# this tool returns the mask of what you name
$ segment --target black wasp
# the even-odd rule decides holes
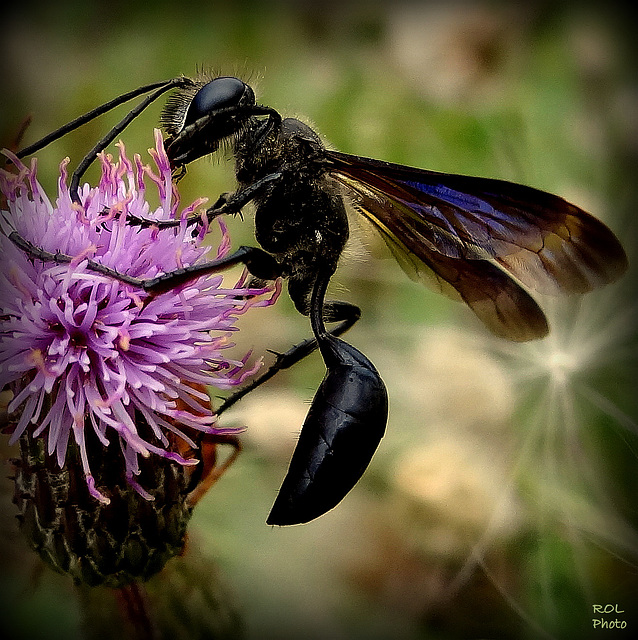
[[[328,371],[312,402],[286,476],[266,522],[279,525],[302,523],[320,516],[340,502],[364,473],[384,433],[388,412],[386,388],[372,363],[359,351],[338,337],[360,317],[360,308],[346,302],[325,300],[327,287],[349,236],[346,201],[373,223],[409,277],[436,285],[442,292],[465,302],[495,335],[518,342],[544,337],[548,331],[546,316],[525,288],[545,293],[582,293],[617,279],[627,268],[627,258],[618,240],[606,226],[586,212],[556,196],[530,187],[499,180],[432,172],[327,150],[312,128],[295,118],[284,118],[272,108],[257,104],[252,88],[236,77],[190,79],[182,77],[136,89],[82,116],[17,155],[26,156],[95,117],[135,97],[149,94],[85,156],[71,178],[71,191],[76,199],[80,177],[103,149],[150,103],[170,89],[178,89],[167,101],[161,120],[167,134],[165,145],[177,179],[182,176],[188,163],[228,145],[234,158],[238,188],[222,196],[207,213],[209,222],[220,214],[238,214],[247,203],[254,202],[257,247],[242,247],[222,260],[196,265],[143,282],[94,263],[91,267],[156,294],[202,275],[242,262],[256,280],[287,279],[289,295],[298,311],[309,317],[314,336],[279,356],[271,369],[220,406],[219,413],[281,369],[290,366],[318,347]],[[47,255],[14,234],[12,240],[36,257],[61,260],[66,257]],[[168,226],[172,224],[130,219],[130,224]],[[202,223],[201,215],[188,222]],[[329,332],[324,325],[337,323]]]

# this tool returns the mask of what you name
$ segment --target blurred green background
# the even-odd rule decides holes
[[[565,638],[619,637],[635,628],[638,597],[637,477],[635,272],[619,283],[578,300],[542,300],[553,326],[552,337],[532,345],[509,345],[490,337],[466,309],[410,283],[375,237],[360,229],[335,280],[334,294],[362,306],[363,318],[347,335],[378,367],[391,394],[388,433],[363,480],[335,511],[306,526],[278,529],[264,525],[309,403],[324,371],[315,355],[245,399],[224,422],[247,426],[244,454],[195,510],[188,554],[149,584],[160,626],[171,627],[171,637],[229,637],[228,609],[240,616],[244,637],[260,639]],[[612,4],[466,2],[173,2],[16,3],[2,10],[1,53],[3,96],[0,106],[1,140],[10,141],[28,114],[33,118],[24,140],[30,142],[106,100],[138,86],[205,68],[242,77],[254,87],[258,101],[311,123],[334,149],[435,170],[510,179],[558,193],[606,221],[624,241],[631,260],[635,253],[636,156],[638,149],[638,106],[634,15]],[[9,638],[123,637],[123,629],[99,611],[110,594],[76,592],[66,578],[41,569],[16,533],[8,483],[2,509],[2,616]],[[283,295],[280,304],[247,317],[238,338],[242,350],[284,350],[310,332]],[[96,120],[37,154],[41,182],[54,190],[59,161],[68,154],[74,163],[124,112]],[[180,184],[183,204],[233,189],[232,166],[223,159],[197,161]],[[130,152],[147,153],[161,105],[149,109],[122,136]],[[252,243],[251,219],[230,221],[235,245]],[[593,629],[593,617],[625,621],[625,631]],[[625,613],[602,616],[591,607],[609,602]]]

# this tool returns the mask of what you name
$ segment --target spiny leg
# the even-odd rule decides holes
[[[169,220],[153,220],[128,214],[126,219],[128,224],[142,228],[155,227],[161,230],[163,229],[179,227],[184,223],[188,226],[205,223],[209,224],[218,216],[230,214],[232,215],[240,213],[242,208],[256,197],[268,185],[281,179],[281,172],[276,172],[262,177],[250,185],[235,192],[222,194],[212,207],[208,208],[203,216],[199,214],[192,214],[184,220],[177,219]]]
[[[360,308],[348,302],[338,301],[324,302],[328,283],[333,272],[329,269],[326,273],[303,278],[291,278],[288,282],[288,291],[297,311],[303,315],[308,316],[319,313],[321,317],[322,332],[336,337],[344,333],[352,327],[360,317],[361,313]],[[321,338],[322,333],[318,334],[313,325],[314,336],[295,345],[283,353],[275,353],[277,359],[268,369],[245,386],[224,400],[217,410],[218,415],[228,409],[243,397],[269,380],[280,371],[291,367],[315,351],[320,346],[317,337]],[[323,321],[340,323],[328,333],[323,325]],[[319,285],[320,280],[325,284]]]
[[[279,371],[290,368],[315,351],[319,345],[315,336],[304,340],[283,353],[275,353],[277,359],[265,372],[253,379],[244,387],[225,399],[216,411],[218,416],[231,407],[245,396],[275,376]],[[352,327],[360,317],[360,309],[355,305],[340,301],[335,301],[324,304],[324,321],[340,323],[327,333],[332,336],[340,336]],[[335,308],[339,309],[339,315],[335,315]]]
[[[237,264],[244,264],[252,272],[253,268],[262,277],[269,280],[273,280],[280,276],[279,266],[271,255],[258,248],[242,246],[234,252],[220,259],[193,265],[162,274],[154,278],[146,279],[131,276],[122,273],[91,259],[86,259],[88,268],[92,271],[112,278],[124,283],[141,289],[152,295],[157,295],[178,287],[201,276],[207,275],[218,272]],[[78,259],[65,254],[49,252],[34,245],[14,231],[9,235],[9,239],[17,246],[34,259],[61,264],[68,264]]]

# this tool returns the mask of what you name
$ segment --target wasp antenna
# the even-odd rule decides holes
[[[166,81],[149,84],[123,94],[105,103],[78,117],[32,144],[17,152],[16,157],[21,158],[31,155],[40,150],[61,137],[109,111],[133,99],[156,89],[163,89],[156,97],[165,91],[178,86],[188,86],[192,81],[183,76]]]
[[[74,202],[79,202],[78,190],[79,186],[79,182],[84,173],[97,157],[97,155],[107,147],[129,124],[153,102],[167,91],[173,88],[185,85],[187,86],[193,81],[183,77],[179,77],[162,84],[136,106],[99,141],[95,145],[85,156],[76,169],[73,174],[70,183],[70,189],[71,197]]]

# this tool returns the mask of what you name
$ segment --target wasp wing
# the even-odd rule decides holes
[[[437,284],[442,292],[464,300],[496,335],[519,341],[541,337],[547,333],[547,324],[543,312],[517,281],[542,293],[582,293],[617,279],[627,268],[627,259],[619,241],[605,225],[586,212],[558,197],[533,188],[505,181],[426,171],[328,150],[332,176],[347,187],[355,207],[375,225],[407,274],[414,279]]]

